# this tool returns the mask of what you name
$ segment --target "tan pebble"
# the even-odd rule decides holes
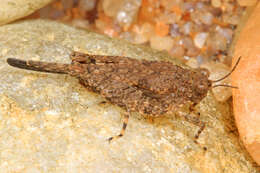
[[[211,3],[212,6],[216,8],[219,8],[221,5],[221,0],[212,0]]]
[[[157,36],[153,36],[152,38],[151,36],[150,43],[151,47],[158,50],[165,50],[169,51],[172,48],[174,40],[173,42],[173,39],[169,36],[163,37]]]
[[[210,71],[210,75],[209,79],[212,80],[217,80],[223,77],[230,72],[231,69],[225,65],[221,63],[216,63],[212,62],[210,63],[206,63],[201,65],[200,67],[208,69]],[[215,87],[217,88],[213,88],[212,91],[215,97],[218,101],[222,102],[226,101],[231,97],[232,93],[231,94],[232,89],[227,87]],[[215,85],[222,84],[231,85],[230,82],[230,77],[227,77],[227,78],[219,82],[212,84]]]
[[[204,32],[203,32],[196,34],[194,38],[194,43],[197,48],[203,48],[204,45],[208,36],[208,33]]]

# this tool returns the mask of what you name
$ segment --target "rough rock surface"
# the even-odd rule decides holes
[[[106,140],[110,137],[118,134],[122,125],[121,118],[124,111],[117,107],[108,103],[103,103],[104,99],[94,93],[89,92],[74,78],[64,75],[40,73],[13,68],[7,65],[6,59],[10,57],[57,62],[70,62],[69,55],[72,50],[81,51],[86,53],[110,55],[121,55],[130,57],[173,61],[167,54],[143,47],[139,47],[120,40],[113,39],[94,33],[76,29],[69,26],[49,21],[37,20],[11,24],[0,27],[0,137],[0,149],[1,153],[0,168],[4,172],[183,172],[212,172],[248,172],[253,173],[257,171],[245,150],[239,143],[229,103],[217,103],[210,92],[197,108],[201,115],[201,119],[207,124],[199,139],[200,145],[194,144],[193,138],[199,128],[174,115],[168,115],[164,118],[150,119],[145,119],[137,114],[132,114],[124,137],[109,144]],[[207,147],[207,151],[202,150],[202,146]]]
[[[11,22],[15,20],[26,16],[43,7],[52,1],[53,0],[1,0],[0,7],[0,25],[2,25]]]

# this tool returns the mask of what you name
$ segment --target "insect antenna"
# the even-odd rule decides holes
[[[230,85],[222,84],[217,84],[219,85],[215,85],[211,87],[213,88],[221,86],[224,87],[228,87],[236,89],[239,89],[237,88],[239,87]]]
[[[219,82],[219,81],[223,80],[232,74],[232,73],[236,68],[241,58],[241,56],[240,56],[237,61],[235,65],[229,73],[223,77],[217,80],[212,80],[212,83]],[[215,86],[219,86],[220,85],[215,85]],[[214,86],[213,86],[213,87],[214,87]]]

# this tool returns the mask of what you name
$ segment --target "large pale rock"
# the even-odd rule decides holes
[[[52,1],[53,0],[1,0],[0,3],[0,25],[2,25],[11,22],[15,20],[26,16],[43,7]]]
[[[232,133],[235,129],[229,103],[217,103],[210,92],[197,108],[201,115],[201,119],[207,124],[199,140],[200,146],[194,143],[193,138],[198,128],[174,115],[169,115],[165,118],[145,119],[134,112],[131,117],[124,137],[114,141],[110,144],[106,141],[108,137],[118,134],[122,126],[121,115],[125,112],[116,106],[108,103],[101,103],[105,100],[95,93],[89,92],[73,78],[65,75],[50,74],[21,70],[8,66],[5,58],[12,57],[48,61],[70,63],[69,54],[73,50],[94,54],[115,55],[127,56],[139,59],[143,58],[155,60],[168,60],[176,63],[165,53],[155,51],[149,48],[135,46],[124,41],[116,40],[94,33],[76,29],[56,22],[38,20],[6,25],[0,28],[0,138],[0,149],[1,153],[0,168],[1,172],[146,172],[202,172],[206,173],[225,172],[248,172],[253,173],[257,172],[245,150],[240,146],[237,133]],[[207,147],[207,151],[202,150],[202,146]]]

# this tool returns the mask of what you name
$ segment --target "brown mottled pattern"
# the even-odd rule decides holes
[[[80,79],[83,84],[93,91],[99,93],[111,102],[130,111],[133,111],[154,116],[163,114],[169,111],[173,111],[179,106],[189,102],[196,104],[205,97],[211,85],[211,81],[208,80],[208,71],[204,69],[188,70],[168,62],[163,62],[142,60],[138,60],[124,57],[114,56],[109,56],[89,55],[76,52],[71,56],[72,60],[72,65],[70,70],[70,74]]]
[[[8,64],[18,67],[38,71],[58,73],[67,73],[75,77],[77,77],[83,85],[90,90],[99,93],[112,103],[131,111],[154,116],[161,115],[174,110],[181,105],[188,103],[196,104],[205,97],[212,84],[208,78],[209,74],[207,70],[200,68],[192,70],[187,69],[174,65],[169,62],[165,62],[142,60],[138,60],[126,57],[90,55],[77,52],[73,52],[71,56],[72,62],[71,64],[63,64],[29,61],[25,62],[17,59],[8,59]]]

